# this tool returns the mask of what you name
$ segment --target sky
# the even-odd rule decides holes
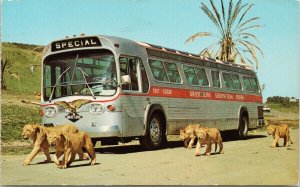
[[[122,37],[136,41],[141,41],[193,53],[198,53],[207,46],[215,42],[215,38],[202,38],[186,45],[185,42],[188,37],[198,32],[208,32],[217,33],[217,29],[200,8],[202,2],[208,5],[210,0],[88,0],[1,0],[1,41],[42,45],[46,45],[55,40],[62,39],[66,36],[78,35],[82,32],[89,36],[98,34]],[[269,96],[300,97],[300,44],[299,31],[300,21],[299,0],[243,0],[244,3],[255,4],[247,16],[251,18],[257,16],[261,18],[256,22],[264,27],[250,31],[259,39],[259,47],[263,50],[264,56],[258,54],[259,66],[257,72],[260,84],[264,84],[263,96],[264,100]],[[215,4],[219,5],[219,0],[214,0]],[[224,0],[226,5],[228,0]]]

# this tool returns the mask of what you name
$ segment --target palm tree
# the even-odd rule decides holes
[[[258,46],[259,42],[256,36],[248,31],[262,26],[253,22],[259,20],[259,17],[255,17],[245,20],[247,14],[255,4],[242,3],[242,0],[238,0],[235,5],[232,0],[229,1],[227,15],[225,12],[225,7],[223,1],[224,0],[220,0],[221,8],[221,13],[220,13],[212,0],[210,0],[211,10],[203,3],[201,3],[201,8],[204,12],[214,24],[217,28],[219,32],[217,35],[210,32],[200,32],[193,35],[188,38],[185,43],[189,43],[199,38],[211,36],[217,38],[217,42],[207,47],[200,52],[200,55],[204,55],[216,58],[220,60],[229,62],[246,64],[249,63],[253,64],[253,59],[256,63],[256,67],[258,70],[258,66],[257,51],[258,51],[263,55],[262,50]]]

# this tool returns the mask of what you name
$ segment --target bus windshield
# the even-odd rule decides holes
[[[110,96],[115,94],[117,89],[117,78],[116,65],[113,53],[107,50],[82,50],[84,51],[79,51],[57,54],[47,57],[44,61],[43,87],[44,91],[44,99],[45,101],[57,98],[75,95],[87,95],[95,97],[98,96]]]

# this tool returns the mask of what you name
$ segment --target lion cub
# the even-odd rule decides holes
[[[81,153],[83,154],[82,150],[83,146],[86,149],[91,160],[90,164],[94,166],[96,162],[96,158],[91,138],[89,136],[86,132],[83,132],[79,131],[75,133],[70,133],[63,131],[59,131],[61,132],[54,132],[47,134],[48,143],[51,145],[55,146],[56,152],[54,159],[54,161],[59,167],[64,169],[70,166],[70,164],[74,161],[76,154],[77,153]],[[59,162],[57,159],[63,154],[64,154],[63,162]]]
[[[196,147],[195,156],[200,156],[200,149],[201,145],[206,144],[207,144],[205,155],[210,155],[211,151],[212,143],[215,143],[215,153],[217,149],[217,144],[219,145],[220,149],[218,153],[224,153],[223,148],[222,140],[220,131],[216,128],[205,128],[199,127],[201,128],[195,128],[195,135],[197,136],[198,140]]]
[[[197,124],[191,124],[187,126],[183,129],[180,129],[180,134],[179,136],[180,140],[184,141],[184,147],[190,149],[191,149],[194,143],[194,141],[196,137],[195,132],[195,128],[199,128],[201,126]]]
[[[284,124],[280,125],[268,125],[267,127],[267,131],[268,135],[272,135],[274,140],[271,146],[272,148],[279,146],[278,144],[278,140],[281,138],[285,139],[284,140],[284,146],[288,146],[288,142],[291,142],[289,143],[293,144],[292,139],[291,141],[289,133],[289,129],[288,125]]]
[[[51,158],[49,152],[49,146],[50,146],[47,140],[46,134],[50,132],[58,131],[63,130],[67,132],[77,132],[78,130],[74,125],[68,124],[58,126],[54,127],[46,127],[42,125],[38,124],[27,124],[23,127],[22,136],[25,139],[29,139],[33,141],[34,147],[30,154],[27,156],[23,163],[24,166],[28,166],[32,160],[38,153],[38,152],[42,149],[47,158],[44,162],[51,162]],[[85,159],[84,155],[80,155],[80,159]]]

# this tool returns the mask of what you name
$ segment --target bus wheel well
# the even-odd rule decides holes
[[[249,117],[247,108],[243,107],[242,107],[240,111],[240,119],[242,116],[246,116],[248,119]]]

